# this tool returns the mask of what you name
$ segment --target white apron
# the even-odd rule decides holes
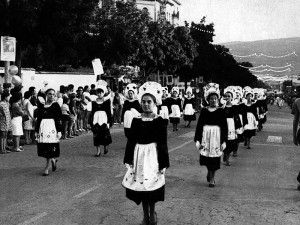
[[[159,168],[157,157],[157,150],[156,143],[152,143],[148,144],[136,144],[134,151],[134,156],[133,167],[127,166],[127,171],[124,177],[122,184],[124,187],[135,191],[150,191],[157,190],[165,184],[165,177],[163,173],[159,172],[158,168]]]

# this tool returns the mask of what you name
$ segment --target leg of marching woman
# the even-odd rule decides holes
[[[49,160],[47,157],[46,161],[46,165],[44,171],[43,176],[48,176],[49,174],[50,159],[51,161],[50,157]]]
[[[150,224],[157,224],[157,215],[155,211],[155,202],[149,202],[150,215],[150,219],[149,220]]]
[[[149,217],[150,219],[149,213],[150,209],[149,204],[147,201],[142,201],[143,213],[143,218],[142,225],[148,225],[149,223]]]

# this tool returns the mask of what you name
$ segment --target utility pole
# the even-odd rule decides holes
[[[11,86],[11,82],[10,84],[8,80],[9,78],[9,71],[10,61],[4,61],[4,80],[3,87],[4,89],[12,87]],[[6,30],[7,28],[6,32],[7,36],[9,33],[9,29],[10,25],[9,18],[9,6],[10,0],[6,0],[6,14],[5,18]]]

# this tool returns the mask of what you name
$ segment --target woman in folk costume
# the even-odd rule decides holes
[[[257,128],[258,122],[258,117],[257,113],[256,104],[253,103],[253,98],[254,96],[252,88],[251,88],[247,86],[243,88],[244,94],[246,100],[244,110],[245,110],[244,113],[245,113],[247,118],[247,122],[244,125],[244,136],[245,140],[244,144],[248,150],[249,148],[250,150],[250,143],[252,136],[255,136]]]
[[[46,98],[44,104],[40,104],[38,109],[36,125],[35,129],[36,135],[38,156],[46,158],[46,166],[44,170],[43,176],[49,175],[50,160],[52,165],[52,171],[55,171],[57,167],[57,159],[60,155],[60,146],[59,141],[61,137],[62,127],[62,114],[61,109],[59,105],[55,100],[55,90],[48,86],[46,91],[45,89],[45,94]]]
[[[185,127],[190,127],[191,121],[195,121],[196,120],[195,109],[195,100],[194,96],[192,92],[192,88],[190,87],[188,87],[186,91],[186,95],[184,99],[183,106],[183,118],[185,121]]]
[[[259,88],[257,92],[258,94],[258,99],[256,105],[257,103],[258,113],[258,129],[256,130],[261,131],[263,129],[263,125],[266,121],[266,115],[268,112],[267,104],[266,101],[266,97],[264,89],[260,88]]]
[[[171,97],[167,100],[170,114],[169,117],[170,123],[174,124],[173,125],[173,131],[178,131],[178,124],[180,123],[180,119],[182,111],[182,101],[178,96],[179,92],[179,88],[177,87],[173,87],[171,91]]]
[[[125,89],[125,95],[126,99],[124,102],[122,113],[122,122],[124,122],[124,130],[126,134],[127,130],[128,129],[130,128],[133,117],[137,116],[141,110],[140,108],[140,104],[137,98],[138,90],[138,89],[137,85],[132,83],[133,84],[128,84]]]
[[[244,134],[243,136],[244,129],[243,124],[246,124],[247,120],[246,114],[242,112],[246,112],[245,108],[245,104],[244,104],[242,96],[243,96],[243,88],[239,86],[234,86],[236,96],[233,102],[234,105],[236,105],[238,115],[240,119],[239,121],[241,122],[241,127],[236,130],[237,134],[237,145],[235,150],[233,150],[233,157],[237,157],[237,151],[239,147],[239,143],[244,141]]]
[[[215,187],[215,172],[220,169],[221,157],[225,148],[228,134],[227,123],[226,117],[223,109],[218,107],[219,100],[220,96],[219,85],[214,83],[208,83],[204,88],[204,95],[205,99],[209,104],[209,106],[202,109],[199,117],[195,134],[194,141],[196,142],[196,146],[200,153],[200,157],[199,161],[201,166],[207,166],[207,182],[209,183],[209,187]]]
[[[168,93],[168,88],[166,87],[162,87],[162,104],[158,106],[159,110],[159,115],[164,119],[165,119],[166,124],[168,124],[169,118],[168,101],[169,94]]]
[[[223,161],[225,165],[230,166],[231,164],[229,160],[231,152],[237,151],[237,130],[242,127],[238,113],[238,107],[237,105],[233,105],[233,100],[235,99],[236,95],[235,91],[233,86],[230,86],[224,89],[224,98],[226,102],[223,108],[226,116],[227,122],[228,134],[226,144],[226,148],[224,151]]]
[[[90,123],[91,129],[93,133],[93,138],[94,146],[96,146],[97,153],[96,153],[95,157],[100,157],[101,153],[100,145],[104,145],[104,154],[108,154],[108,146],[112,143],[112,139],[110,134],[109,127],[111,123],[112,118],[111,111],[111,105],[110,98],[105,98],[104,96],[107,91],[107,85],[106,81],[102,80],[98,80],[96,86],[96,90],[97,96],[96,100],[92,102],[91,120]]]
[[[128,139],[124,158],[124,162],[127,168],[127,171],[123,180],[122,184],[126,189],[126,197],[138,204],[142,203],[144,214],[142,224],[144,225],[153,224],[151,225],[157,224],[157,215],[155,211],[155,204],[159,201],[164,201],[165,191],[165,171],[169,166],[169,159],[167,143],[167,127],[163,118],[153,112],[153,109],[156,104],[161,104],[161,91],[160,84],[153,82],[147,82],[139,88],[139,98],[143,111],[140,116],[133,118],[130,130],[127,134]]]

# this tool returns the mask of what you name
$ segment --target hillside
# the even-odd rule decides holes
[[[273,39],[266,40],[262,40],[249,42],[233,42],[220,44],[230,49],[230,52],[238,62],[249,62],[253,64],[253,67],[264,65],[264,66],[268,65],[269,67],[262,67],[255,70],[263,72],[256,72],[256,74],[268,74],[272,76],[277,77],[287,76],[295,82],[300,83],[300,80],[297,80],[297,75],[300,79],[300,37],[293,38]],[[262,71],[262,70],[266,69],[271,69],[275,71]],[[269,68],[271,67],[281,67],[282,68]],[[290,67],[290,71],[286,70]]]

